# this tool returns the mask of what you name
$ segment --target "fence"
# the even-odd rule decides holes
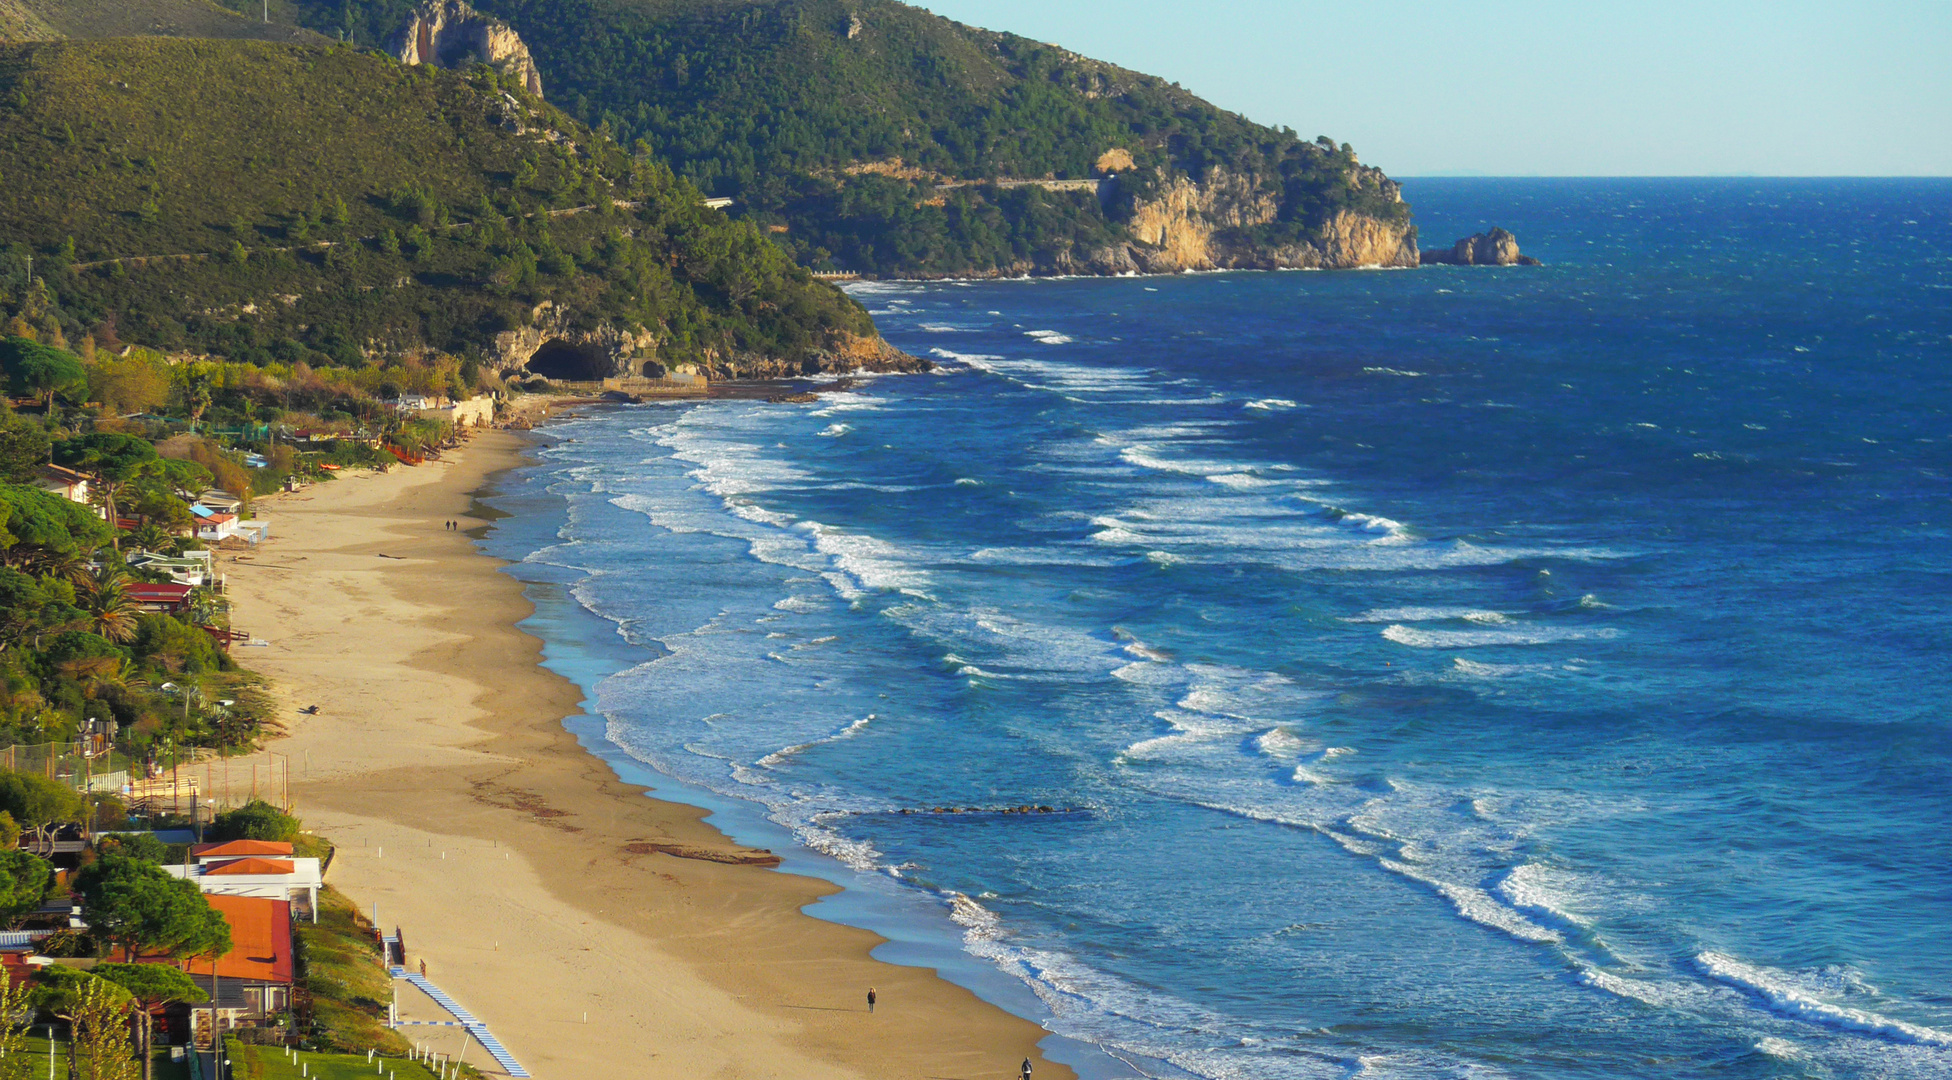
[[[0,764],[13,771],[35,773],[85,791],[116,791],[126,783],[131,760],[126,754],[103,747],[99,738],[92,743],[70,742],[14,745],[0,751]]]

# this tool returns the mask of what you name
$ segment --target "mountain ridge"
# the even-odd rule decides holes
[[[873,276],[926,277],[1417,264],[1415,229],[1396,183],[1326,137],[1311,141],[1219,109],[1176,84],[1008,33],[969,27],[890,0],[476,0],[476,9],[513,27],[535,59],[557,105],[627,144],[643,146],[710,194],[726,197],[807,267]],[[409,0],[286,0],[287,18],[365,40],[384,40],[408,16]],[[872,166],[898,159],[908,168],[949,178],[951,187]],[[1028,181],[1093,181],[1090,190],[1047,190]],[[1123,153],[1125,168],[1099,168],[1109,155]]]
[[[252,41],[142,38],[0,45],[0,313],[65,338],[263,362],[354,365],[427,351],[447,351],[505,371],[523,367],[548,340],[568,347],[586,378],[690,366],[725,376],[854,368],[862,356],[895,368],[920,363],[885,349],[861,306],[796,266],[753,227],[706,208],[696,189],[653,160],[636,158],[485,68],[460,73],[406,65],[343,45],[300,46]],[[519,331],[540,327],[549,335],[523,353]]]

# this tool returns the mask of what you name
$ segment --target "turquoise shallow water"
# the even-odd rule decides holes
[[[532,583],[552,661],[591,688],[597,719],[578,733],[623,768],[653,769],[742,837],[798,846],[790,863],[852,887],[820,912],[891,933],[890,958],[933,964],[1062,1035],[1057,1050],[1101,1076],[1952,1077],[1952,890],[1947,727],[1952,448],[1952,184],[1934,181],[1419,181],[1408,186],[1427,240],[1510,226],[1547,267],[866,286],[858,294],[894,343],[942,363],[937,375],[878,379],[804,406],[733,403],[604,409],[551,427],[537,466],[510,477],[498,502],[513,513],[485,543]],[[1026,805],[1054,813],[915,813]]]

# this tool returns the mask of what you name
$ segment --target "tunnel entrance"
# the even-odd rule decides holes
[[[579,345],[560,339],[554,339],[543,344],[526,364],[527,370],[553,380],[568,381],[599,381],[615,374],[611,358],[602,350],[593,346]]]

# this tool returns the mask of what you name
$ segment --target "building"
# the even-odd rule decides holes
[[[492,424],[494,418],[495,400],[492,396],[479,395],[463,401],[449,402],[445,401],[417,410],[422,418],[440,420],[450,423],[458,429]]]
[[[282,901],[212,893],[208,898],[211,907],[223,915],[230,929],[234,948],[222,957],[189,961],[188,975],[211,999],[198,1004],[171,1004],[164,1011],[171,1042],[189,1042],[208,1049],[213,1017],[220,1032],[269,1018],[290,1007],[295,968],[293,950],[291,904]],[[140,962],[177,962],[168,958],[144,958]]]
[[[242,512],[243,502],[239,497],[220,489],[208,489],[198,496],[195,505],[201,506],[211,511],[236,515]]]
[[[190,594],[194,591],[191,585],[176,583],[125,582],[122,587],[125,596],[144,611],[167,613],[180,613],[188,608]]]
[[[211,585],[215,581],[213,553],[207,550],[189,551],[180,556],[168,556],[143,550],[136,550],[125,555],[125,561],[131,568],[155,570],[167,574],[176,584],[200,587]]]
[[[237,534],[239,518],[235,513],[221,512],[200,504],[190,507],[195,523],[195,534],[198,539],[211,542],[219,542]]]
[[[233,896],[275,900],[290,904],[300,917],[317,922],[317,894],[323,883],[320,862],[317,858],[293,858],[291,844],[256,841],[234,841],[225,843],[199,845],[191,849],[192,866],[167,865],[163,868],[173,876],[192,879],[207,896]]]
[[[90,501],[89,479],[86,475],[63,467],[48,464],[42,466],[39,475],[34,482],[35,486],[45,491],[60,495],[70,501],[84,504]]]

